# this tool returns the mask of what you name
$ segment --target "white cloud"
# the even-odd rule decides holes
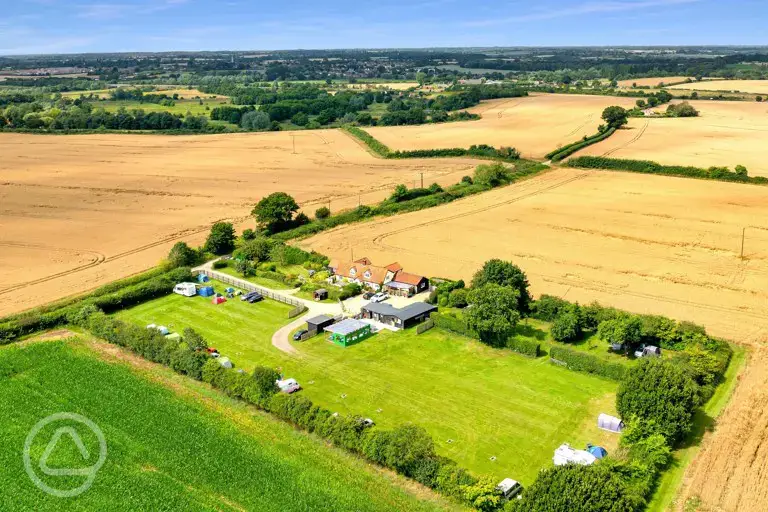
[[[465,23],[466,26],[478,27],[523,22],[537,21],[589,14],[620,12],[651,8],[656,8],[695,3],[702,0],[607,0],[582,3],[573,7],[559,8],[550,8],[546,10],[539,10],[528,13],[506,17],[497,17],[490,19],[471,21]]]

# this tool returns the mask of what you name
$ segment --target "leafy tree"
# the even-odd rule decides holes
[[[235,251],[234,256],[238,259],[246,259],[255,262],[261,262],[269,260],[271,250],[274,244],[269,238],[261,236],[246,242],[239,248]]]
[[[268,113],[260,111],[249,111],[242,115],[240,123],[241,128],[248,131],[265,131],[271,129],[271,121],[270,116]]]
[[[278,390],[276,382],[280,377],[279,373],[274,369],[262,366],[256,366],[253,371],[252,377],[256,385],[256,391],[260,399],[266,399],[277,393]]]
[[[479,271],[475,273],[472,283],[472,288],[481,287],[488,283],[492,283],[502,286],[506,286],[514,288],[519,293],[519,311],[526,315],[530,310],[530,305],[532,298],[529,292],[529,285],[526,274],[516,265],[512,263],[498,259],[492,259],[487,261]]]
[[[406,185],[402,184],[398,184],[395,188],[392,194],[391,193],[390,199],[396,202],[401,201],[408,197],[408,189]]]
[[[641,342],[642,324],[640,320],[637,316],[623,315],[617,318],[601,322],[598,326],[598,336],[603,340],[611,344],[626,344],[633,347]]]
[[[462,489],[463,498],[473,509],[483,512],[488,511],[488,512],[498,510],[503,500],[501,493],[496,489],[497,483],[492,477],[485,477],[472,484],[463,486]]]
[[[746,167],[742,165],[737,165],[735,168],[735,173],[739,176],[743,178],[747,178],[748,176],[748,171]]]
[[[644,500],[631,490],[623,475],[607,460],[596,464],[586,466],[574,464],[546,468],[540,472],[533,484],[525,489],[521,500],[515,500],[509,504],[512,511],[519,512],[638,512],[644,508]]]
[[[640,364],[631,368],[620,386],[617,396],[617,410],[621,416],[627,418],[632,416],[655,422],[655,432],[664,435],[671,446],[676,446],[690,431],[693,424],[693,417],[696,407],[700,404],[699,387],[684,368],[658,358],[640,360]]]
[[[761,102],[763,101],[763,97],[759,95],[758,96],[757,95],[755,99],[756,101],[757,102]]]
[[[296,125],[299,126],[306,126],[309,122],[309,117],[306,113],[302,112],[298,112],[291,118],[291,122]]]
[[[465,316],[468,326],[479,334],[481,341],[490,345],[499,347],[504,346],[507,339],[511,335],[520,319],[520,314],[517,309],[520,296],[518,289],[489,282],[472,289],[468,295],[468,302],[473,306],[465,311]]]
[[[245,259],[239,259],[235,261],[235,267],[236,271],[240,273],[244,277],[248,277],[255,274],[255,267],[252,261]]]
[[[605,108],[602,114],[602,119],[607,123],[609,127],[618,128],[628,123],[628,117],[627,111],[623,108],[619,106],[612,106]]]
[[[697,117],[700,112],[687,102],[683,102],[676,105],[669,105],[667,109],[667,114],[676,117]]]
[[[275,192],[260,200],[251,212],[255,217],[260,226],[267,229],[271,233],[275,233],[289,226],[295,212],[298,211],[299,207],[295,200],[289,195],[283,192]]]
[[[499,162],[492,164],[485,164],[477,166],[474,177],[474,183],[480,184],[490,187],[496,187],[510,181],[511,177],[510,173],[506,166]]]
[[[315,211],[315,217],[319,220],[325,219],[329,217],[331,213],[330,208],[324,206],[319,208]]]
[[[183,339],[187,345],[191,350],[195,350],[204,351],[208,349],[208,344],[204,338],[192,328],[186,327],[183,331],[182,335]]]
[[[247,241],[252,240],[256,237],[256,232],[252,229],[249,228],[244,230],[242,236],[243,240]]]
[[[180,241],[175,244],[170,251],[168,257],[169,264],[175,267],[188,267],[193,266],[199,262],[199,254],[185,243]]]
[[[562,313],[555,318],[550,331],[554,340],[562,342],[567,342],[574,341],[580,337],[582,333],[580,318],[578,311],[572,309]]]
[[[388,444],[384,451],[384,459],[386,466],[391,467],[407,475],[411,474],[420,460],[434,457],[434,442],[431,436],[420,426],[406,424],[393,429],[389,434]]]
[[[468,297],[469,291],[465,288],[459,288],[451,291],[448,298],[448,306],[456,308],[465,308],[468,304]]]
[[[234,249],[235,235],[235,231],[233,226],[231,223],[223,222],[217,222],[212,226],[211,231],[205,243],[204,248],[207,251],[217,255],[221,255],[229,253]]]
[[[636,102],[636,106],[639,108],[645,108],[646,104],[645,100],[643,99],[638,99]]]

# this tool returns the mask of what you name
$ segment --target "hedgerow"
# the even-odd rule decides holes
[[[613,380],[620,381],[626,375],[627,367],[620,363],[609,362],[593,355],[580,352],[563,347],[551,347],[549,352],[551,360],[562,364],[569,369],[580,372],[593,374]]]
[[[598,156],[582,156],[568,160],[567,165],[572,167],[609,170],[615,170],[683,177],[745,183],[762,184],[768,183],[768,178],[761,176],[749,177],[745,168],[737,166],[737,172],[731,171],[725,167],[711,167],[706,169],[697,167],[664,165],[651,161],[607,158]]]
[[[0,324],[0,345],[10,343],[20,337],[42,330],[57,327],[68,323],[70,316],[74,315],[85,306],[94,306],[106,312],[111,312],[143,302],[150,299],[167,295],[172,293],[173,286],[179,282],[190,280],[191,276],[189,268],[178,268],[125,287],[111,293],[102,294],[85,298],[63,307],[43,313],[34,312],[22,315],[18,315],[11,320]]]
[[[511,337],[506,341],[506,348],[524,355],[535,358],[539,356],[541,352],[540,349],[540,343],[528,339]]]
[[[615,133],[616,129],[615,127],[611,127],[606,130],[590,137],[567,145],[547,154],[546,157],[550,159],[554,162],[558,162],[584,148],[591,145],[606,139]]]

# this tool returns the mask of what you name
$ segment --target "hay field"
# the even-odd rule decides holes
[[[419,87],[418,82],[374,82],[372,83],[363,83],[347,84],[345,88],[352,89],[389,89],[398,91],[402,91],[417,87]]]
[[[300,242],[301,247],[314,249],[333,257],[345,257],[353,248],[355,255],[370,257],[374,261],[398,261],[412,273],[468,279],[489,258],[511,259],[528,273],[534,295],[548,293],[584,303],[594,300],[634,312],[662,314],[703,324],[714,334],[747,344],[768,341],[768,187],[624,173],[560,169],[554,170],[521,183],[436,208],[333,230]],[[746,227],[745,261],[739,259],[742,228]]]
[[[768,352],[763,348],[753,350],[747,366],[739,378],[739,384],[727,407],[718,419],[714,432],[706,433],[700,452],[686,471],[681,490],[677,497],[675,509],[681,512],[693,509],[687,503],[699,503],[697,510],[715,510],[749,512],[762,512],[768,499],[768,487],[765,482],[765,469],[768,464],[768,391]]]
[[[671,89],[678,89],[702,91],[736,91],[744,93],[761,94],[768,94],[768,80],[713,80],[704,82],[686,83],[680,84],[668,87]]]
[[[318,206],[330,204],[332,211],[381,200],[399,183],[413,184],[423,172],[425,183],[453,184],[472,171],[477,162],[467,159],[437,159],[400,161],[376,159],[346,134],[335,130],[191,136],[122,135],[52,135],[0,134],[0,260],[0,315],[16,312],[86,290],[156,265],[178,239],[198,243],[203,239],[212,222],[223,218],[240,220],[239,228],[254,227],[249,215],[254,204],[265,195],[277,191],[290,192],[311,215]]]
[[[634,83],[635,84],[640,87],[657,87],[660,83],[669,84],[674,84],[684,82],[689,78],[693,79],[693,77],[681,76],[674,76],[672,77],[654,77],[631,79],[618,81],[619,87],[626,88],[632,88]]]
[[[613,105],[631,107],[636,101],[632,98],[624,98],[597,96],[537,94],[528,97],[492,100],[484,102],[468,111],[482,115],[482,119],[475,121],[391,127],[374,127],[369,129],[370,134],[391,148],[401,150],[461,147],[465,148],[475,144],[488,144],[494,146],[511,146],[517,148],[525,157],[540,158],[560,145],[571,143],[586,135],[593,135],[602,122],[600,117],[604,108]]]
[[[667,118],[649,119],[631,118],[627,129],[623,129],[604,141],[584,149],[575,155],[602,155],[616,158],[652,160],[665,164],[688,165],[701,167],[745,165],[752,175],[768,176],[768,162],[765,157],[765,141],[768,134],[768,103],[738,102],[690,101],[701,114],[696,118]]]

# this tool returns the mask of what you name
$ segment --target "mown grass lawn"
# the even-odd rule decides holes
[[[492,349],[472,340],[435,329],[419,336],[412,330],[396,333],[385,331],[353,347],[341,348],[327,342],[322,336],[295,345],[300,353],[299,357],[288,356],[271,346],[271,333],[287,323],[287,308],[268,302],[249,305],[234,300],[216,307],[205,299],[171,296],[152,301],[121,313],[122,318],[143,324],[162,323],[180,330],[187,325],[195,328],[239,366],[249,370],[256,365],[282,367],[286,376],[296,378],[304,387],[303,393],[322,406],[346,414],[357,414],[374,419],[378,425],[390,427],[407,422],[422,425],[433,435],[439,452],[477,473],[502,478],[508,476],[530,485],[540,469],[551,464],[554,449],[565,441],[581,448],[588,442],[604,445],[611,452],[618,437],[596,429],[597,414],[614,412],[615,383],[551,365],[546,358],[532,360],[505,350]],[[266,318],[260,307],[267,312],[276,309],[272,318]]]
[[[149,369],[130,367],[124,362],[108,362],[96,355],[88,341],[48,341],[0,348],[0,434],[4,442],[0,446],[0,501],[3,510],[59,511],[64,510],[99,511],[103,510],[268,511],[318,510],[341,511],[438,510],[438,503],[419,500],[400,486],[401,479],[379,471],[353,457],[260,412],[229,399],[188,378],[174,375],[170,370],[149,365]],[[104,432],[108,454],[90,489],[77,497],[64,499],[51,496],[35,487],[23,467],[21,453],[27,434],[38,421],[57,412],[73,412],[89,418]],[[62,436],[48,460],[49,467],[83,468],[92,465],[98,457],[98,440],[80,427],[77,431],[89,453],[85,461],[69,436]],[[59,424],[51,424],[36,437],[31,452],[33,461],[38,462]],[[45,482],[59,488],[75,488],[85,479],[81,476],[48,477]]]
[[[210,117],[210,111],[217,107],[221,106],[230,105],[229,100],[225,99],[213,99],[202,97],[202,105],[198,99],[175,100],[173,106],[165,106],[160,104],[145,102],[121,100],[97,100],[89,101],[94,108],[103,108],[109,112],[115,112],[120,108],[124,108],[128,110],[138,109],[147,112],[169,112],[173,114],[180,114],[184,116],[189,112],[193,115]]]

